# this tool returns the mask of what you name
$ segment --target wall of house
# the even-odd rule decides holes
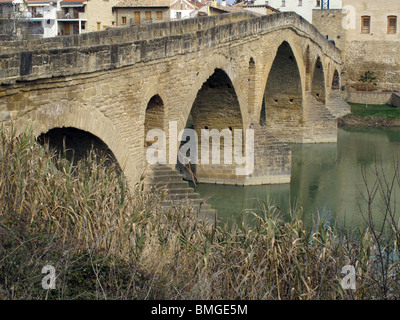
[[[124,26],[122,18],[125,17],[127,26],[135,24],[135,12],[140,12],[140,24],[144,24],[168,21],[170,17],[169,8],[117,8],[115,12],[117,22],[116,26]],[[146,18],[146,12],[151,12],[151,20]],[[157,12],[162,12],[162,19],[157,19]]]
[[[80,13],[79,16],[82,19],[87,19],[84,32],[90,32],[99,30],[105,30],[112,27],[116,25],[116,18],[115,14],[112,9],[120,0],[88,0],[87,3],[85,13]]]

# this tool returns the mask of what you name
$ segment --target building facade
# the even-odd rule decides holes
[[[373,1],[363,0],[343,0],[343,10],[313,11],[313,23],[321,33],[332,38],[343,54],[345,65],[345,71],[343,75],[343,80],[346,85],[346,90],[353,91],[363,91],[388,92],[400,90],[400,36],[399,32],[400,0],[377,0]],[[367,73],[377,79],[369,79],[365,82],[360,80]]]
[[[116,23],[116,27],[121,27],[131,25],[148,24],[158,22],[169,21],[170,17],[170,10],[171,0],[122,0],[113,7],[113,11],[115,15]]]

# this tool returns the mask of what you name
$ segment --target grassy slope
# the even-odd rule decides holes
[[[344,126],[355,127],[359,126],[360,127],[370,126],[377,127],[396,127],[400,126],[400,109],[389,105],[385,105],[367,104],[369,105],[361,104],[349,103],[351,106],[351,114],[348,115],[338,120],[338,125],[344,127]]]

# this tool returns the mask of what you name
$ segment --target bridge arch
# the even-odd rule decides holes
[[[121,172],[121,169],[113,153],[105,143],[99,138],[89,132],[72,127],[55,127],[37,137],[38,142],[42,144],[48,144],[50,148],[55,149],[63,154],[69,161],[73,161],[75,164],[79,161],[85,159],[92,148],[96,151],[98,155],[107,157],[105,164],[110,164],[115,163],[117,172]]]
[[[228,74],[222,69],[216,67],[213,72],[204,82],[198,91],[188,116],[187,127],[194,129],[197,135],[199,144],[197,165],[190,168],[195,172],[197,180],[201,182],[224,183],[228,178],[235,182],[235,166],[232,160],[234,156],[233,153],[234,133],[236,129],[244,130],[244,124],[243,115],[235,88]],[[208,154],[203,154],[204,142],[203,132],[208,131],[212,135],[214,130],[219,136],[217,138],[218,142],[212,138],[207,138],[208,144]],[[231,156],[225,159],[225,149]],[[214,149],[214,143],[219,143],[218,150]],[[184,172],[184,167],[180,169]]]
[[[129,148],[124,142],[124,140],[120,134],[118,129],[109,118],[105,117],[98,109],[79,106],[63,105],[54,105],[47,105],[31,111],[18,119],[15,123],[15,128],[17,128],[17,134],[21,134],[25,128],[31,128],[33,135],[38,137],[56,128],[71,128],[89,133],[103,142],[108,148],[114,156],[120,168],[129,181],[133,182],[137,180],[138,173],[132,165],[131,156]]]
[[[261,108],[258,113],[260,118],[260,124],[265,124],[270,128],[272,133],[275,134],[284,140],[289,141],[293,135],[292,129],[300,127],[303,120],[303,104],[304,78],[305,70],[302,56],[298,52],[295,47],[285,40],[277,47],[275,56],[272,61],[264,86],[263,101]]]
[[[147,141],[146,136],[148,131],[154,129],[160,129],[165,131],[165,124],[166,118],[164,102],[163,101],[159,94],[154,94],[148,102],[145,113],[144,126],[144,145],[147,146],[155,141]]]
[[[247,104],[247,93],[245,94],[247,88],[242,89],[241,83],[242,79],[236,75],[235,69],[236,69],[235,61],[230,61],[227,57],[220,55],[214,55],[209,59],[207,59],[207,63],[201,67],[201,70],[197,72],[195,81],[186,100],[187,104],[183,112],[183,122],[180,127],[178,124],[178,129],[185,127],[188,119],[199,93],[202,89],[204,84],[215,74],[216,70],[222,71],[226,76],[225,80],[229,80],[230,85],[235,93],[242,118],[243,126],[247,128],[248,120],[248,113],[246,108]]]
[[[317,56],[313,69],[311,93],[317,101],[319,101],[324,104],[326,103],[326,89],[325,82],[326,84],[325,77],[325,69],[323,65],[323,63],[320,56]]]
[[[340,78],[339,73],[337,69],[334,69],[334,70],[331,81],[330,80],[331,86],[331,90],[336,91],[340,90]]]
[[[220,130],[231,127],[232,128],[243,129],[243,120],[242,113],[236,92],[231,80],[227,73],[223,69],[216,68],[213,73],[203,84],[201,88],[197,93],[196,99],[193,103],[191,110],[192,119],[196,127],[206,127],[210,129],[215,128]]]

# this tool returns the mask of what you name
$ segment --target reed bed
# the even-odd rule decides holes
[[[165,195],[157,190],[144,193],[141,183],[130,189],[127,182],[114,165],[106,165],[107,159],[90,152],[87,158],[74,164],[53,150],[36,142],[29,130],[17,137],[11,129],[2,129],[0,136],[0,299],[275,299],[376,299],[399,298],[399,274],[397,238],[377,239],[373,229],[366,227],[350,234],[340,233],[319,219],[312,230],[305,229],[297,211],[291,213],[291,219],[282,219],[279,209],[267,203],[261,203],[262,214],[249,213],[242,223],[226,224],[203,219],[188,203],[163,209],[160,204]],[[341,284],[343,265],[354,265],[357,272],[356,290],[344,290]],[[44,290],[41,285],[44,276],[41,272],[44,265],[53,265],[56,271],[56,288]],[[254,220],[250,225],[246,221],[250,217]]]

